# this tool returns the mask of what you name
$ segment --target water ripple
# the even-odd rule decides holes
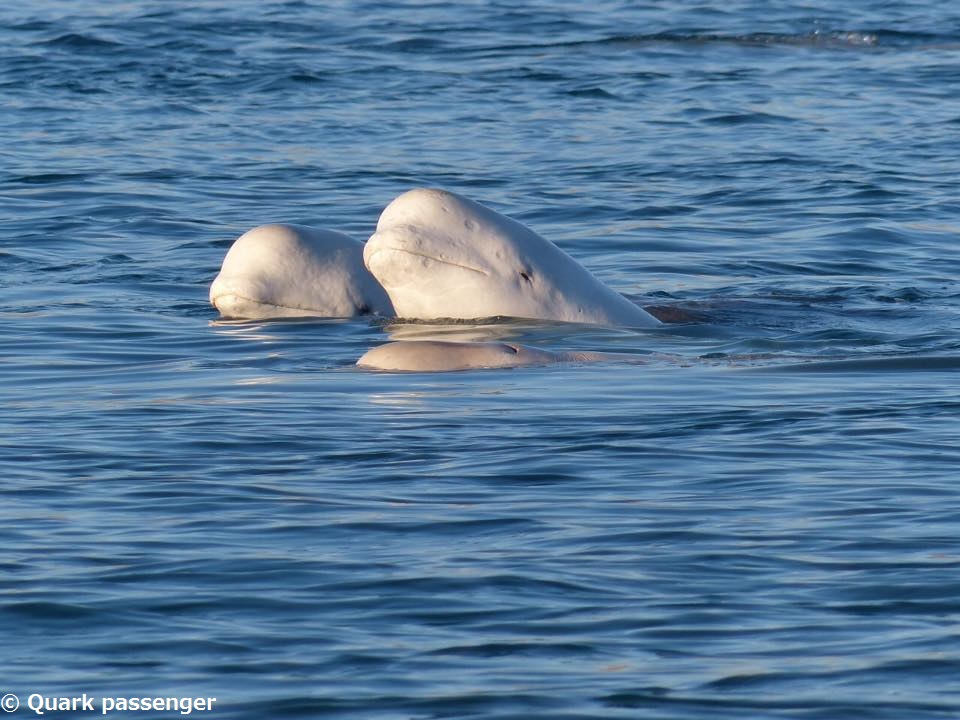
[[[4,95],[0,304],[0,508],[0,626],[8,692],[218,696],[218,717],[872,718],[939,720],[957,715],[957,527],[958,309],[955,9],[919,0],[881,7],[811,3],[644,4],[470,4],[253,2],[96,6],[57,1],[8,7],[0,59]],[[455,337],[466,328],[353,320],[220,323],[205,299],[208,286],[233,238],[256,224],[280,220],[329,227],[366,239],[388,200],[415,184],[461,191],[536,228],[613,287],[680,320],[650,332],[496,319],[483,329],[549,349],[606,351],[610,361],[443,375],[358,373],[355,359],[390,335]]]

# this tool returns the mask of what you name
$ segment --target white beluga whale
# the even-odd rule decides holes
[[[455,193],[433,189],[413,189],[393,200],[380,215],[376,230],[365,245],[363,255],[365,265],[385,289],[398,317],[410,319],[471,319],[504,316],[508,317],[641,328],[658,327],[659,320],[601,282],[569,255],[522,224]]]
[[[443,372],[476,369],[508,368],[561,363],[583,363],[607,360],[617,356],[588,352],[565,352],[549,351],[518,344],[502,342],[469,342],[416,340],[391,342],[371,349],[357,361],[357,366],[364,369],[398,372]]]
[[[363,244],[339,232],[291,224],[269,224],[252,229],[237,239],[226,254],[220,272],[210,287],[209,300],[225,318],[252,319],[291,317],[349,317],[368,314],[394,316],[392,305],[385,291],[363,265]]]

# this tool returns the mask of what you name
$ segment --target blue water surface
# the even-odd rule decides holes
[[[217,697],[209,718],[484,718],[927,720],[960,717],[960,10],[950,2],[918,1],[536,2],[87,2],[43,0],[0,9],[0,593],[0,694],[17,694],[23,718],[31,696],[102,696]],[[364,241],[390,199],[421,184],[460,192],[528,224],[634,300],[687,313],[690,320],[647,331],[504,321],[499,331],[541,348],[622,354],[622,361],[441,374],[384,374],[356,370],[355,360],[398,330],[382,319],[220,322],[206,292],[232,239],[254,225],[285,220],[336,229]],[[123,717],[182,717],[178,711],[124,712]],[[44,718],[92,716],[67,710]]]

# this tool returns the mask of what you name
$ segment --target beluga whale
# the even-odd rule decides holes
[[[651,329],[661,324],[659,320],[606,285],[564,251],[525,226],[478,203],[445,190],[417,188],[400,195],[383,210],[374,233],[363,248],[364,264],[386,291],[398,318],[427,320],[507,317]]]
[[[564,352],[550,351],[519,344],[502,342],[421,341],[392,342],[373,348],[363,355],[356,363],[361,369],[395,372],[444,372],[477,369],[511,368],[536,365],[546,365],[562,363],[581,363],[594,362],[617,358],[617,356],[591,352]]]
[[[361,243],[340,232],[290,224],[269,224],[254,228],[238,238],[227,252],[220,271],[210,287],[209,299],[223,317],[234,319],[258,319],[292,317],[350,317],[369,314],[393,317],[393,307],[385,291],[364,266]]]

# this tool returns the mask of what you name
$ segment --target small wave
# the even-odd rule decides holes
[[[735,126],[751,124],[759,124],[764,125],[769,124],[790,123],[797,122],[792,118],[760,112],[752,112],[754,113],[731,114],[720,115],[706,118],[702,122],[709,124],[727,126]]]
[[[802,45],[847,47],[873,47],[879,43],[879,34],[872,32],[841,31],[829,32],[822,32],[818,30],[811,33],[795,35],[787,34],[783,35],[779,34],[759,33],[737,37],[734,41],[746,44],[773,45]]]
[[[100,50],[108,48],[119,48],[123,47],[122,43],[112,41],[93,36],[76,33],[68,33],[46,41],[39,44],[54,47],[58,47],[84,50],[89,49]]]
[[[384,49],[408,53],[416,53],[446,48],[446,44],[442,40],[426,37],[410,37],[405,39],[391,41],[381,46]]]
[[[617,95],[611,93],[599,87],[591,87],[589,88],[575,89],[567,92],[567,95],[574,97],[580,97],[594,99],[619,99]]]
[[[817,373],[906,372],[955,372],[960,370],[960,356],[911,356],[903,356],[860,358],[802,362],[751,368],[751,372],[784,372]]]
[[[9,30],[18,31],[31,32],[48,30],[55,27],[55,23],[41,20],[33,20],[25,22],[17,23],[9,26]]]
[[[31,601],[30,600],[8,604],[6,608],[7,612],[32,620],[36,619],[46,621],[59,621],[68,622],[74,620],[87,618],[97,615],[96,611],[76,603],[59,602],[42,600]]]
[[[881,38],[880,34],[873,32],[843,31],[825,31],[816,30],[810,33],[796,34],[784,34],[761,32],[731,35],[717,34],[680,34],[666,33],[613,39],[622,42],[657,42],[707,44],[717,43],[728,44],[769,46],[778,45],[836,47],[872,47],[880,44]]]
[[[831,31],[816,30],[806,33],[774,33],[762,32],[735,34],[667,32],[644,34],[615,35],[593,39],[497,46],[475,50],[491,52],[537,50],[557,48],[619,46],[636,46],[666,44],[675,45],[731,45],[767,47],[774,46],[787,46],[829,49],[870,49],[880,47],[906,47],[930,45],[951,46],[958,44],[958,39],[953,37],[883,30],[870,31],[840,30]]]
[[[15,184],[34,185],[45,185],[63,183],[77,183],[86,180],[89,176],[85,173],[76,173],[52,172],[50,173],[35,173],[12,178],[9,181]]]
[[[911,286],[902,288],[889,292],[876,295],[872,298],[878,302],[894,304],[905,303],[918,303],[932,298],[933,294]]]

